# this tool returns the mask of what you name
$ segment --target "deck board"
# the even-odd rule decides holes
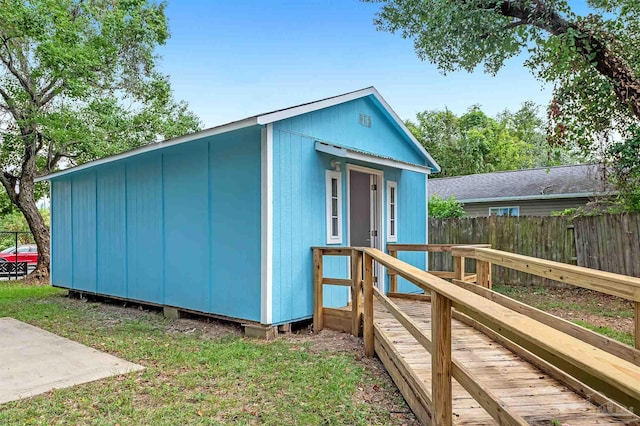
[[[601,411],[596,405],[575,393],[565,385],[523,360],[516,354],[503,347],[479,331],[456,320],[452,320],[452,356],[488,387],[494,394],[531,424],[551,424],[556,421],[563,425],[601,425],[640,424],[640,418],[610,415]],[[374,321],[377,337],[388,340],[411,371],[424,385],[421,389],[431,389],[431,356],[400,323],[378,302],[374,301]],[[454,379],[453,386],[453,401],[454,423],[461,425],[492,425],[497,423]],[[394,302],[411,317],[427,336],[431,336],[430,314],[432,304],[422,301],[394,298]]]

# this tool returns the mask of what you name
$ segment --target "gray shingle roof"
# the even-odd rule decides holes
[[[554,167],[490,173],[434,179],[429,179],[429,193],[444,198],[454,195],[457,200],[469,202],[491,201],[503,198],[514,199],[521,198],[525,199],[540,198],[586,197],[611,192],[612,188],[605,184],[602,166],[598,165],[572,165]]]

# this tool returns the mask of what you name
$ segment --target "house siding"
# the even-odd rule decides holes
[[[52,232],[53,252],[52,283],[57,286],[95,293],[173,306],[254,321],[260,321],[260,127],[252,127],[133,157],[53,180],[52,185]]]
[[[341,161],[342,189],[342,243],[337,246],[348,246],[346,160],[315,151],[315,141],[322,140],[414,163],[426,164],[424,158],[420,156],[408,140],[393,128],[369,99],[359,99],[351,102],[273,123],[273,282],[272,323],[277,324],[311,317],[313,310],[313,278],[312,246],[326,246],[325,187],[325,172],[332,169],[331,159]],[[349,163],[384,171],[384,181],[381,185],[383,200],[383,248],[386,237],[386,180],[398,181],[399,215],[398,242],[427,243],[426,216],[426,179],[422,174],[350,160]],[[328,256],[324,258],[324,276],[346,279],[349,275],[348,258]],[[324,306],[337,307],[347,305],[348,291],[347,287],[324,286]],[[425,255],[421,253],[402,253],[400,258],[422,268],[426,268]],[[372,116],[372,128],[358,125],[359,112]],[[420,291],[410,283],[400,280],[400,291]]]
[[[554,211],[560,211],[569,208],[582,207],[589,201],[588,197],[580,198],[534,200],[506,201],[492,202],[470,203],[465,203],[463,207],[468,216],[472,217],[485,216],[489,216],[489,209],[492,207],[519,207],[519,216],[549,216]]]

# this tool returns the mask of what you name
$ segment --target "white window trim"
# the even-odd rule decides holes
[[[398,198],[397,182],[391,181],[387,181],[386,190],[386,200],[387,232],[387,242],[397,242],[398,226],[398,216],[397,212]],[[395,223],[394,229],[396,233],[392,234],[391,231],[391,219],[392,207],[393,209],[393,215]],[[391,191],[392,187],[395,193],[395,203],[391,206]]]
[[[343,201],[342,180],[342,176],[341,172],[330,170],[326,170],[326,228],[327,244],[342,244],[343,225],[343,218],[342,205]],[[337,218],[337,227],[338,235],[332,235],[332,192],[331,194],[332,187],[332,180],[337,179],[337,207],[338,211]]]
[[[519,217],[520,206],[497,206],[495,207],[489,207],[489,216],[493,215],[491,211],[494,209],[518,209],[518,215],[514,216],[506,216],[509,217]]]

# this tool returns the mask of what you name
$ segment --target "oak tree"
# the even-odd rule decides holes
[[[50,261],[49,244],[49,230],[36,207],[36,177],[63,168],[137,147],[143,144],[197,130],[201,124],[184,103],[176,102],[172,97],[168,77],[158,72],[156,48],[168,40],[169,34],[164,3],[142,0],[2,0],[0,10],[0,180],[11,201],[24,215],[40,252],[37,275],[47,275]]]

